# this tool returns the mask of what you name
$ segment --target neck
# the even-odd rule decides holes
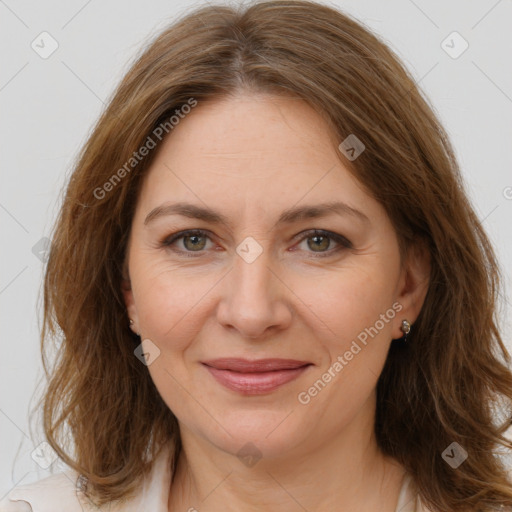
[[[169,501],[169,512],[182,511],[226,511],[249,512],[265,510],[304,510],[350,512],[365,510],[384,512],[394,512],[405,471],[397,462],[384,456],[378,448],[374,434],[372,417],[361,417],[328,439],[315,439],[306,447],[298,447],[279,458],[268,459],[264,457],[250,467],[244,465],[236,456],[219,449],[180,425],[183,447],[172,484]]]

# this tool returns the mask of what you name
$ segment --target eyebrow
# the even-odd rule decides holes
[[[336,201],[314,205],[306,205],[298,207],[293,207],[282,212],[276,224],[289,224],[306,219],[324,217],[333,214],[337,214],[342,216],[347,215],[368,223],[369,219],[364,213],[340,201]],[[198,206],[190,203],[180,202],[171,204],[163,204],[151,210],[144,220],[144,226],[158,218],[171,215],[179,215],[190,218],[196,219],[215,224],[224,224],[231,228],[231,224],[227,217],[216,211],[206,207]]]

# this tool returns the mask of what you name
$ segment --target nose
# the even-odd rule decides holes
[[[217,317],[220,324],[229,329],[238,331],[241,337],[251,339],[264,339],[269,334],[285,329],[290,325],[292,314],[291,305],[289,299],[292,293],[275,270],[270,267],[270,262],[267,249],[262,254],[250,263],[235,253],[233,267],[223,281],[222,298],[217,310]]]

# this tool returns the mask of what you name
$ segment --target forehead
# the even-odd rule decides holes
[[[159,203],[179,199],[216,207],[222,204],[239,212],[241,207],[261,212],[279,207],[279,215],[284,206],[289,207],[302,201],[309,204],[321,202],[343,201],[354,207],[369,200],[369,196],[345,166],[326,122],[312,107],[301,99],[255,94],[200,103],[182,119],[163,142],[143,184],[141,199],[153,208]]]
[[[279,165],[307,160],[309,164],[314,160],[319,166],[332,164],[335,151],[332,141],[332,135],[323,119],[304,101],[300,99],[259,94],[250,94],[199,103],[189,114],[183,117],[164,142],[162,150],[176,162],[210,159],[214,169],[222,168],[226,170],[243,162],[246,176],[248,170],[262,170]]]

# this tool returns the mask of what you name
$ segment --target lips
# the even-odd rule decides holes
[[[203,362],[203,364],[213,377],[226,388],[247,395],[255,395],[269,393],[300,376],[312,364],[308,362],[289,359],[270,359],[250,360],[238,358],[222,358]]]
[[[270,359],[250,360],[238,358],[223,358],[202,362],[206,365],[221,370],[228,370],[243,373],[252,373],[294,369],[310,364],[309,362],[289,359]]]

